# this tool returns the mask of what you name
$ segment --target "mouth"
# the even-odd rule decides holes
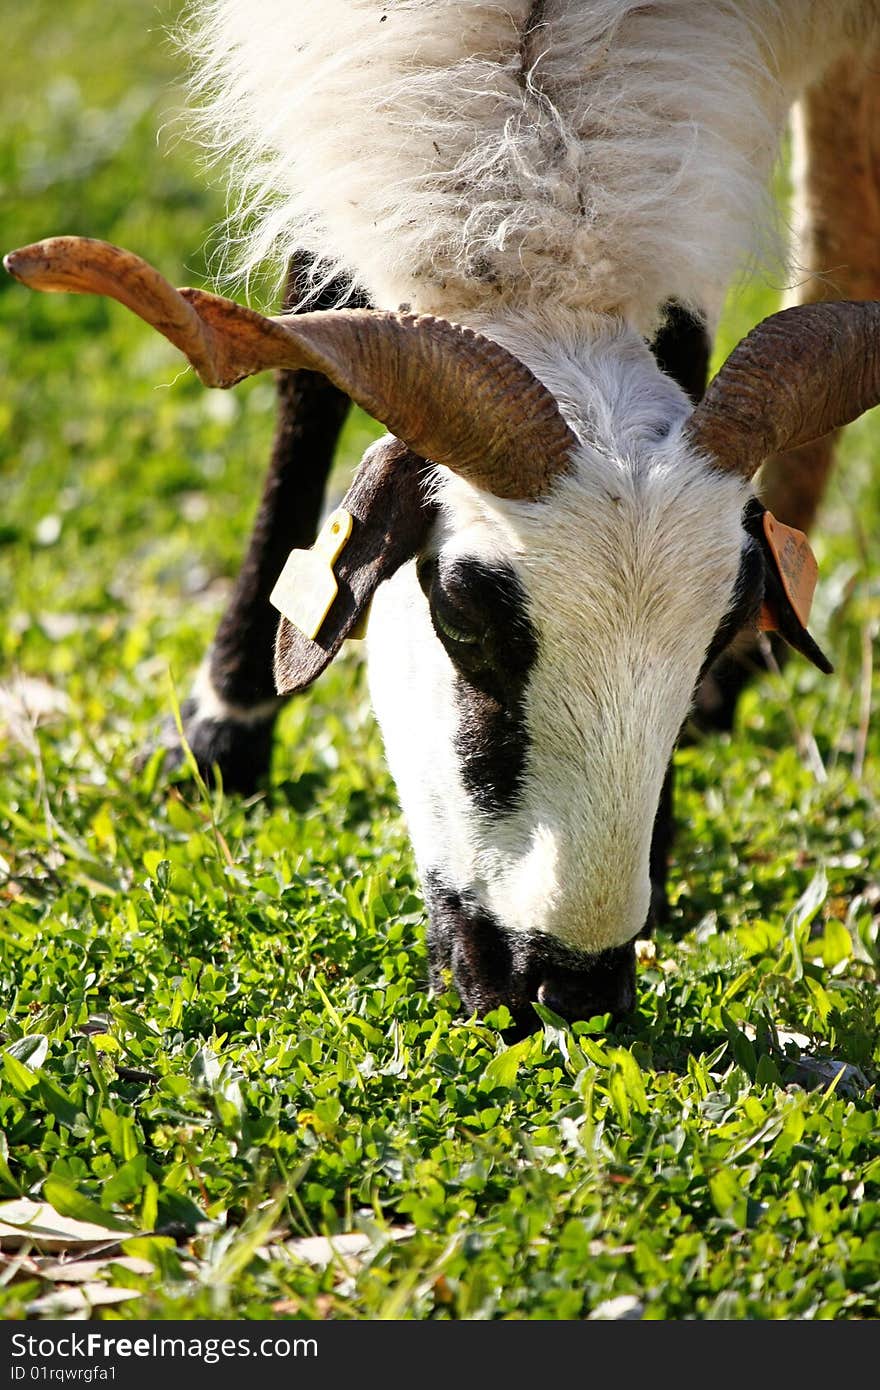
[[[628,1014],[635,1005],[635,940],[592,954],[577,952],[544,933],[507,932],[494,916],[468,896],[445,888],[432,877],[425,885],[430,917],[428,934],[431,986],[443,989],[444,977],[450,972],[465,1011],[483,1016],[504,1004],[513,1018],[511,1032],[521,1037],[540,1026],[533,1004],[540,1003],[570,1023],[609,1013],[614,1021]]]

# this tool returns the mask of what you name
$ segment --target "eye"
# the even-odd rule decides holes
[[[476,649],[480,647],[485,634],[482,624],[478,626],[474,619],[474,615],[467,613],[455,602],[448,595],[435,572],[434,581],[429,587],[428,596],[431,617],[436,630],[445,643],[460,649]]]
[[[435,602],[431,607],[432,617],[435,625],[444,636],[453,643],[470,646],[479,645],[481,635],[470,629],[456,625],[443,611],[440,605]]]
[[[436,559],[419,562],[417,569],[418,580],[428,600],[432,621],[439,636],[448,644],[460,648],[479,648],[484,635],[483,630],[475,625],[472,615],[466,613],[447,594],[440,579]]]

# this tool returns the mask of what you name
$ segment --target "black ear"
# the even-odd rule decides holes
[[[756,498],[748,502],[743,515],[743,526],[760,545],[765,564],[764,598],[758,625],[761,630],[777,632],[789,646],[796,650],[825,674],[833,673],[833,667],[807,630],[806,624],[816,580],[816,563],[806,537],[803,533],[780,523]]]
[[[833,673],[834,668],[800,620],[796,611],[786,594],[777,572],[769,563],[765,592],[765,609],[769,610],[764,630],[776,631],[790,647],[796,650],[826,675]]]
[[[368,451],[340,505],[352,518],[351,532],[332,568],[338,591],[313,640],[282,615],[277,632],[274,668],[276,689],[281,696],[302,691],[319,676],[365,617],[377,587],[422,547],[437,509],[423,496],[427,463],[396,439],[389,437]]]

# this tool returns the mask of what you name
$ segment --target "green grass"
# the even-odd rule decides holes
[[[356,657],[349,654],[283,716],[270,793],[246,803],[164,780],[156,762],[136,772],[135,756],[189,679],[212,632],[247,535],[272,426],[272,383],[262,378],[226,396],[203,391],[167,345],[118,307],[96,299],[37,296],[1,282],[0,660],[5,691],[27,677],[46,708],[37,722],[11,714],[0,732],[0,982],[4,1055],[0,1096],[0,1197],[44,1197],[74,1217],[100,1209],[151,1237],[124,1244],[153,1263],[149,1276],[108,1266],[103,1278],[140,1292],[111,1310],[118,1317],[582,1318],[621,1294],[637,1298],[647,1318],[861,1318],[880,1314],[880,1143],[876,1111],[880,878],[880,721],[870,707],[870,658],[880,624],[880,417],[850,430],[816,541],[822,576],[813,626],[838,668],[826,679],[798,660],[748,691],[735,735],[683,750],[678,757],[680,830],[672,872],[673,927],[641,970],[638,1014],[614,1031],[537,1019],[535,1035],[507,1050],[494,1020],[465,1020],[453,995],[427,1000],[423,902]],[[7,16],[0,70],[0,245],[5,249],[57,232],[90,233],[140,250],[176,283],[203,280],[203,246],[223,207],[193,148],[170,135],[180,63],[163,34],[175,8],[35,2]],[[810,1084],[775,1029],[806,1033],[813,1051],[860,1067],[869,1089]],[[301,1236],[357,1231],[371,1238],[357,1265],[302,1263],[290,1243]],[[52,1286],[36,1269],[0,1271],[0,1314],[18,1318]],[[727,346],[778,300],[758,283],[732,302],[722,337]],[[349,428],[343,462],[350,467],[373,427],[361,417]]]

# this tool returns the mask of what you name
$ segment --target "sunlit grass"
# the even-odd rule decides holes
[[[427,1000],[423,903],[357,659],[349,654],[283,717],[270,792],[247,803],[165,780],[156,760],[137,772],[134,760],[186,685],[210,637],[246,539],[272,426],[272,383],[259,379],[226,396],[203,392],[170,347],[117,307],[98,300],[30,295],[4,278],[0,287],[3,362],[0,542],[0,979],[6,1059],[0,1087],[0,1196],[46,1196],[73,1215],[97,1205],[151,1238],[126,1246],[151,1260],[152,1275],[109,1271],[107,1279],[142,1291],[113,1312],[136,1317],[584,1317],[623,1295],[650,1317],[874,1317],[880,1309],[877,974],[880,897],[880,732],[870,690],[880,612],[880,420],[869,417],[849,432],[816,541],[822,575],[814,626],[837,668],[829,679],[796,660],[746,693],[735,735],[681,750],[672,927],[641,971],[639,1013],[614,1032],[536,1019],[536,1035],[506,1051],[497,1025],[461,1018],[454,996]],[[41,2],[8,15],[0,72],[0,240],[3,250],[58,231],[105,237],[140,251],[177,283],[203,278],[206,241],[223,208],[192,147],[171,137],[180,63],[163,34],[175,10]],[[304,1264],[289,1245],[298,1235],[366,1231],[370,1244],[354,1266]],[[777,1028],[807,1035],[810,1051],[860,1068],[829,1089],[803,1070]],[[751,284],[731,305],[721,335],[726,345],[778,302],[771,288]],[[0,1283],[2,1313],[18,1318],[47,1287],[34,1273]],[[374,427],[358,416],[343,448],[342,474]],[[798,736],[813,738],[822,769],[799,756]]]

